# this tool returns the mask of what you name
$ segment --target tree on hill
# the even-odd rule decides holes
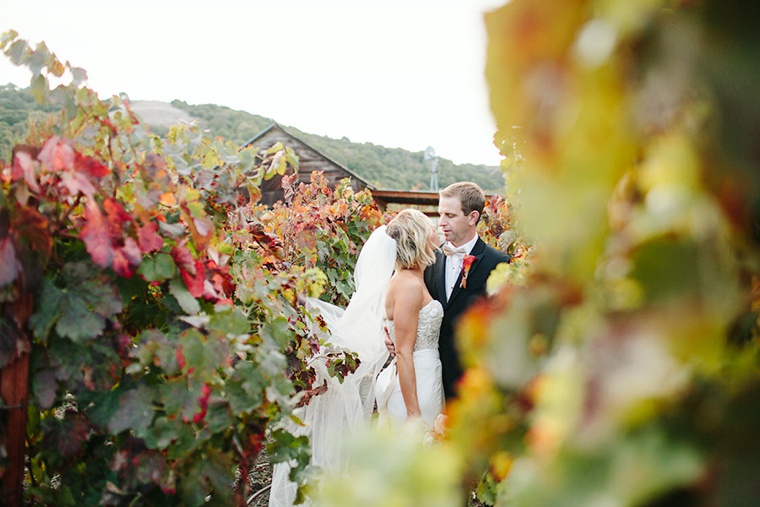
[[[38,119],[59,109],[49,104],[42,105],[37,102],[28,89],[21,89],[11,83],[4,85],[0,85],[0,160],[6,161],[10,160],[12,146],[22,141],[27,136],[29,120]]]

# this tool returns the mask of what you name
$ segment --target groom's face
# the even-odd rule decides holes
[[[455,197],[440,197],[438,209],[440,218],[439,224],[446,240],[450,242],[455,246],[460,246],[466,243],[472,239],[476,232],[477,217],[477,212],[475,211],[468,215],[464,214],[460,200]]]

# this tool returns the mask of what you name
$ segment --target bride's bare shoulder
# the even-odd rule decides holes
[[[409,319],[411,315],[417,315],[422,307],[424,296],[424,283],[421,284],[415,277],[407,274],[396,273],[391,281],[385,303],[385,310],[387,318],[394,321],[401,319]]]
[[[391,279],[388,292],[388,296],[394,299],[400,297],[407,301],[414,301],[423,297],[425,288],[423,280],[413,272],[406,270],[400,270],[395,273]]]

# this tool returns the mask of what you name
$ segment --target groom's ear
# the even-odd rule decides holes
[[[474,210],[469,213],[468,218],[468,222],[471,224],[469,225],[473,225],[477,224],[480,217],[480,213],[478,211]]]

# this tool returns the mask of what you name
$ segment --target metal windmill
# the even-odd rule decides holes
[[[438,176],[438,158],[432,146],[428,146],[424,153],[423,158],[424,163],[430,169],[431,173],[430,187],[431,191],[439,191]]]

